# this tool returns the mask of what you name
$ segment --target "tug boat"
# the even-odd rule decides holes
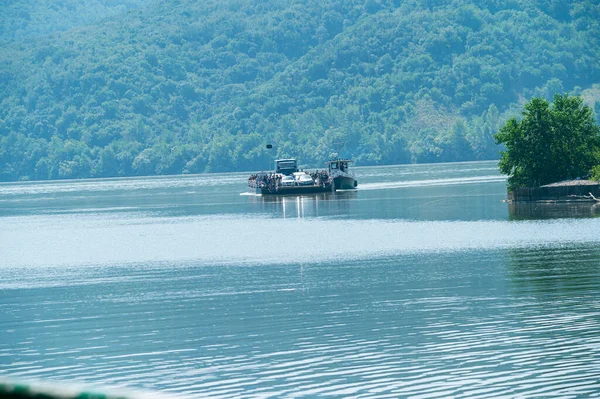
[[[354,174],[349,171],[349,164],[353,162],[352,160],[342,159],[339,159],[326,162],[328,166],[328,172],[329,176],[333,179],[334,185],[334,190],[343,189],[356,189],[358,185],[357,181]]]
[[[334,186],[333,181],[326,171],[317,171],[311,174],[298,169],[296,159],[280,159],[275,161],[275,171],[270,173],[262,172],[252,175],[248,180],[248,187],[257,194],[268,195],[283,195],[306,194],[329,192],[334,191]]]

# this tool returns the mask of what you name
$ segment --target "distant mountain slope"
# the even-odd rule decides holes
[[[261,169],[274,156],[298,156],[304,164],[320,165],[334,152],[354,158],[362,165],[374,164],[491,159],[498,155],[492,137],[502,121],[532,95],[552,96],[556,92],[578,92],[600,82],[600,6],[591,2],[482,1],[476,6],[466,1],[420,1],[350,0],[283,0],[252,3],[240,0],[203,1],[173,0],[152,3],[136,11],[123,13],[99,24],[67,31],[54,38],[41,37],[33,41],[17,41],[0,49],[0,180],[181,173]],[[270,153],[263,146],[268,142],[275,144]]]
[[[37,37],[51,33],[65,31],[75,27],[93,24],[105,18],[120,15],[130,10],[144,5],[148,1],[140,0],[64,0],[42,1],[12,0],[0,1],[0,44],[16,40],[20,40]]]

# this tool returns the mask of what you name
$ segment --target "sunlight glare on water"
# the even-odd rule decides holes
[[[53,216],[6,218],[8,226],[0,232],[0,247],[8,266],[61,266],[133,263],[159,261],[196,261],[204,263],[252,263],[256,264],[337,261],[384,256],[445,251],[486,250],[505,248],[519,248],[573,244],[599,243],[598,225],[594,219],[510,222],[506,221],[426,221],[386,220],[352,220],[253,218],[226,215],[165,218],[122,218],[91,215],[63,216],[58,220]],[[19,245],[5,246],[12,241],[17,241]]]

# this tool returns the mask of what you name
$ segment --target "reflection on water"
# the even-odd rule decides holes
[[[561,245],[556,247],[538,248],[531,248],[508,251],[512,286],[518,294],[549,295],[560,296],[566,299],[573,299],[589,295],[597,295],[600,290],[598,284],[600,280],[600,269],[598,265],[600,258],[600,248],[596,245]]]
[[[567,218],[589,218],[600,217],[600,204],[593,202],[514,202],[508,204],[509,216],[511,220],[531,220],[544,219]]]
[[[333,193],[323,193],[304,195],[292,195],[288,196],[268,195],[263,196],[259,195],[251,195],[247,196],[249,201],[254,204],[260,206],[262,211],[270,213],[272,217],[296,218],[300,219],[307,218],[329,216],[350,216],[353,202],[357,195],[356,191],[346,190]]]

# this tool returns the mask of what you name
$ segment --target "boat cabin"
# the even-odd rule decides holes
[[[346,173],[348,173],[349,163],[354,162],[351,160],[335,160],[327,162],[327,163],[329,167],[329,174],[331,175],[333,172],[338,171]]]
[[[296,159],[278,159],[280,160],[275,160],[275,173],[283,174],[284,175],[292,175],[294,172],[298,172],[297,161]]]

